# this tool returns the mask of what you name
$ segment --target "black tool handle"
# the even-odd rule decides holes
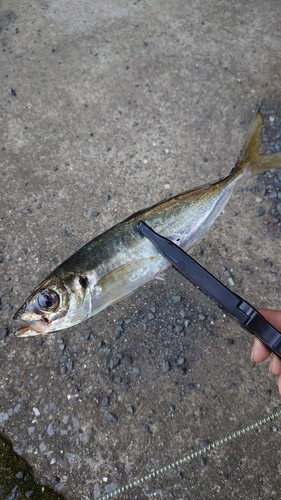
[[[166,259],[170,261],[174,268],[190,281],[209,297],[216,301],[219,306],[245,329],[255,336],[261,341],[271,350],[281,358],[281,333],[277,330],[252,306],[238,295],[234,293],[173,242],[155,232],[145,222],[141,221],[137,225],[138,232],[149,239]]]

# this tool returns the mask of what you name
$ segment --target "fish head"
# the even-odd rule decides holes
[[[74,325],[81,322],[88,317],[90,306],[90,293],[88,289],[87,279],[81,276],[70,274],[61,278],[56,276],[48,278],[34,290],[15,314],[13,319],[20,323],[20,327],[15,333],[16,336],[26,337],[41,334],[48,334]]]

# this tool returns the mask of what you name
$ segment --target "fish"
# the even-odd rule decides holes
[[[138,232],[137,227],[138,222],[143,221],[154,230],[174,242],[187,252],[195,246],[208,231],[227,203],[237,182],[247,177],[281,165],[281,154],[263,154],[259,152],[262,136],[263,116],[260,109],[256,113],[241,151],[233,168],[229,174],[219,180],[184,192],[133,214],[123,221],[110,228],[90,241],[63,262],[46,277],[34,290],[14,315],[14,319],[19,323],[19,327],[15,333],[16,337],[25,337],[41,334],[48,334],[74,326],[95,315],[111,305],[129,296],[140,287],[152,280],[167,269],[171,265],[156,249],[152,243]]]

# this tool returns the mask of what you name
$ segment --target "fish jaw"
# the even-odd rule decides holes
[[[33,331],[30,327],[26,326],[27,327],[22,327],[18,329],[18,330],[14,332],[14,335],[18,337],[27,337],[34,336],[38,335],[38,332],[34,330]]]

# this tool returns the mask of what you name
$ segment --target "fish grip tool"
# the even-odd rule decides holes
[[[147,237],[155,246],[160,253],[171,263],[174,268],[190,281],[205,294],[216,302],[223,311],[229,315],[243,328],[255,336],[281,359],[281,333],[277,330],[250,304],[223,284],[177,245],[170,240],[162,236],[153,230],[144,222],[140,221],[137,225],[137,229],[141,235]]]

